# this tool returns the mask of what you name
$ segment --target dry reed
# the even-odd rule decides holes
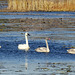
[[[6,8],[12,11],[75,11],[75,1],[73,0],[8,0],[8,8]]]

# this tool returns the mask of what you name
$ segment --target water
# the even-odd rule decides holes
[[[1,44],[2,48],[0,48],[0,75],[74,75],[75,73],[75,55],[73,54],[66,53],[68,52],[66,51],[72,47],[75,47],[75,32],[74,30],[75,28],[69,27],[71,28],[52,28],[48,30],[40,31],[29,31],[29,32],[31,36],[28,37],[29,39],[30,50],[28,52],[22,51],[24,50],[19,50],[18,47],[19,44],[24,44],[25,42],[24,33],[26,32],[20,31],[16,31],[4,32],[0,32],[0,46]],[[20,12],[14,13],[16,12],[12,13],[7,13],[1,12],[0,19],[9,19],[26,18],[35,18],[33,17],[38,18],[64,18],[62,17],[69,18],[75,18],[75,12],[27,12],[29,13],[25,12],[21,13]],[[45,46],[43,47],[47,46],[45,44],[45,37],[48,37],[52,40],[48,40],[49,47],[50,49],[50,53],[39,53],[35,51],[36,48],[42,46],[40,47]],[[23,14],[25,15],[22,15]],[[65,16],[62,16],[63,15]]]
[[[14,19],[27,18],[75,18],[75,12],[15,12],[17,13],[13,12],[14,13],[10,12],[4,13],[5,12],[0,12],[0,19]]]
[[[2,1],[0,0],[0,9],[8,8],[7,7],[8,4],[7,1]]]
[[[18,44],[25,43],[24,34],[26,32],[0,32],[0,44],[2,47],[0,50],[0,71],[1,75],[7,74],[8,75],[8,74],[13,75],[13,74],[18,75],[18,74],[21,75],[27,74],[30,75],[34,74],[33,75],[37,74],[36,75],[40,74],[40,75],[44,74],[48,75],[49,74],[60,74],[63,73],[64,75],[66,71],[68,74],[67,69],[69,69],[68,65],[69,66],[73,69],[75,64],[74,65],[75,59],[75,55],[71,54],[69,54],[67,53],[67,49],[69,49],[69,47],[75,46],[75,41],[71,39],[73,38],[73,37],[69,40],[62,37],[63,39],[61,41],[61,38],[60,33],[63,37],[62,32],[62,31],[59,33],[56,32],[58,37],[58,34],[60,39],[58,40],[55,38],[51,38],[52,37],[57,35],[55,33],[52,35],[51,36],[52,31],[37,31],[33,32],[32,30],[32,32],[30,31],[31,36],[27,38],[29,38],[30,49],[27,53],[24,51],[18,49]],[[44,38],[47,36],[49,36],[51,39],[52,40],[48,40],[49,46],[49,47],[51,51],[50,53],[39,53],[35,51],[36,48],[40,46],[45,46],[45,43]],[[65,32],[63,34],[67,33],[67,31],[63,31]],[[69,38],[68,35],[70,34],[67,34],[68,39]],[[73,35],[74,37],[75,39],[75,35]],[[37,36],[34,35],[38,34],[37,35]],[[42,38],[39,38],[41,37],[42,35]],[[71,71],[73,71],[75,73],[72,69]],[[69,33],[71,33],[70,31]],[[39,36],[40,34],[40,37]]]

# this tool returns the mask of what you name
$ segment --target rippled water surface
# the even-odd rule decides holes
[[[13,12],[14,13],[10,12],[12,13],[8,12],[6,13],[0,12],[0,19],[13,19],[17,18],[15,19],[24,18],[75,18],[75,12],[15,12],[17,13]]]
[[[1,44],[2,48],[0,48],[0,75],[74,75],[75,73],[75,55],[73,54],[71,54],[67,53],[67,50],[73,47],[74,49],[75,45],[75,27],[70,27],[72,28],[51,28],[50,30],[40,31],[29,31],[29,34],[32,35],[28,37],[29,41],[30,49],[28,52],[26,52],[23,50],[19,50],[18,47],[19,44],[24,44],[25,42],[25,38],[24,33],[26,32],[17,31],[1,32],[0,33],[0,46]],[[5,19],[22,18],[27,18],[25,17],[32,18],[30,17],[35,18],[33,17],[38,18],[46,18],[44,17],[49,18],[59,18],[59,17],[61,18],[66,17],[71,18],[75,18],[75,12],[37,12],[39,13],[35,12],[21,13],[18,12],[17,14],[15,13],[0,13],[0,19]],[[50,53],[39,53],[34,50],[38,47],[43,47],[41,46],[45,47],[46,46],[45,42],[45,38],[48,37],[52,40],[48,40],[49,47],[50,49]],[[25,15],[22,15],[23,14]]]

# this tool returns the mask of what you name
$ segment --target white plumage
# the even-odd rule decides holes
[[[18,49],[27,50],[29,50],[30,46],[29,48],[29,45],[23,44],[19,44],[18,47]]]
[[[46,47],[40,47],[36,49],[34,49],[38,52],[50,52],[47,40],[50,40],[47,38],[45,39],[46,43]]]
[[[25,34],[26,44],[20,44],[18,45],[18,49],[23,50],[24,50],[28,51],[30,48],[28,42],[28,37],[26,36],[30,35],[26,32]]]
[[[1,45],[0,47],[1,49]]]
[[[66,51],[69,53],[74,54],[75,54],[75,49],[70,49]]]

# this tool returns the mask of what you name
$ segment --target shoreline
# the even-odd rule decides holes
[[[26,10],[28,11],[24,10],[11,10],[6,8],[1,10],[0,8],[0,12],[75,12],[75,10],[57,10],[55,9],[50,11],[38,10]]]

